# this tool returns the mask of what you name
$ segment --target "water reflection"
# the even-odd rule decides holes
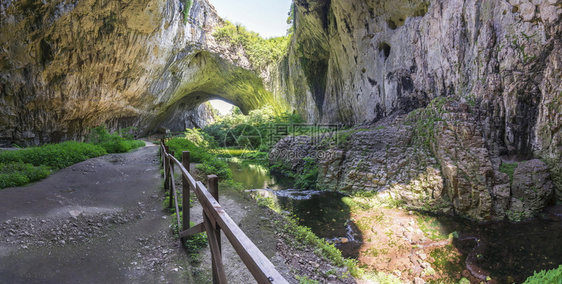
[[[350,209],[341,199],[346,195],[336,192],[291,189],[292,185],[290,180],[272,176],[265,166],[243,163],[231,163],[230,166],[233,173],[233,179],[238,182],[242,183],[247,189],[252,189],[254,193],[263,197],[271,199],[283,210],[299,219],[299,225],[308,227],[319,237],[324,238],[336,244],[342,251],[345,257],[357,257],[356,253],[361,241],[361,237],[354,223],[349,221]]]
[[[243,163],[240,159],[230,159],[229,166],[233,174],[233,180],[237,182],[241,183],[248,189],[267,189],[282,190],[287,188],[282,178],[276,178],[271,175],[268,168],[260,164],[246,163],[248,162]]]

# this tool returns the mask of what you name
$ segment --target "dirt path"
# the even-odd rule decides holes
[[[26,187],[0,190],[0,283],[193,283],[187,258],[178,241],[173,237],[169,228],[170,218],[162,209],[163,192],[156,146],[148,143],[148,146],[126,154],[112,154],[82,162],[53,174],[45,180]]]
[[[82,162],[60,171],[37,183],[24,187],[0,190],[0,283],[199,283],[212,283],[210,254],[208,247],[202,249],[196,262],[189,258],[177,239],[172,235],[170,227],[171,221],[169,214],[163,211],[164,195],[156,146],[147,142],[148,146],[126,154],[112,154]],[[281,274],[291,283],[299,283],[293,275],[306,275],[323,283],[354,283],[353,279],[335,277],[334,270],[341,276],[344,271],[313,254],[314,248],[300,245],[286,245],[294,242],[278,229],[282,217],[270,210],[259,206],[248,197],[230,188],[220,191],[220,202],[231,217],[273,263]],[[256,283],[223,234],[223,257],[227,275],[230,283]],[[199,223],[202,218],[202,208],[197,204],[192,210],[192,222]]]
[[[289,267],[285,263],[285,261],[278,250],[278,238],[275,233],[275,226],[274,222],[276,218],[275,214],[269,210],[259,207],[253,200],[245,199],[240,193],[233,190],[221,190],[219,201],[221,205],[229,215],[262,252],[270,260],[285,279],[291,283],[298,283],[293,277]],[[225,273],[230,283],[242,283],[246,284],[257,283],[249,271],[239,257],[223,232],[222,237],[222,246],[224,258]],[[201,250],[199,258],[201,262],[192,269],[195,271],[195,283],[212,283],[212,271],[208,269],[212,265],[210,250],[207,248]],[[193,214],[190,219],[195,223],[199,223],[203,221],[202,206],[197,202],[192,209]]]

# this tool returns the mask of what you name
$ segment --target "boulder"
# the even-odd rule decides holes
[[[532,217],[544,209],[553,199],[553,194],[554,190],[549,169],[545,163],[537,159],[534,159],[520,163],[514,172],[513,180],[511,188],[511,202],[508,214],[510,220],[518,220]]]

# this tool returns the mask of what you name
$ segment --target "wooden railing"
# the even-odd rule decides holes
[[[170,201],[168,205],[171,209],[175,206],[179,235],[182,239],[197,233],[207,232],[209,246],[211,251],[213,283],[227,283],[225,272],[222,260],[221,235],[221,229],[228,240],[258,283],[288,283],[269,260],[246,235],[223,209],[219,203],[218,184],[218,179],[216,175],[207,175],[207,186],[193,178],[189,171],[190,167],[190,152],[182,152],[182,164],[177,160],[162,139],[160,146],[161,159],[164,169],[165,181],[164,185],[165,189],[170,191]],[[203,208],[203,222],[190,228],[190,189],[192,189]],[[180,220],[178,196],[174,179],[174,173],[176,166],[182,174],[182,190],[183,220]]]

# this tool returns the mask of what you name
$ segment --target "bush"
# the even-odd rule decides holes
[[[182,138],[174,138],[167,141],[166,145],[169,146],[170,151],[174,151],[174,156],[181,161],[182,151],[190,151],[190,162],[200,163],[202,164],[196,166],[197,169],[207,175],[215,174],[222,179],[229,179],[232,177],[232,173],[227,163],[223,160],[219,159],[217,155],[212,154],[208,152],[208,149],[198,146],[189,140]]]
[[[280,174],[288,177],[294,180],[294,187],[305,190],[313,190],[317,189],[318,170],[317,163],[315,160],[309,157],[305,157],[303,160],[304,163],[302,169],[298,172],[293,171],[290,165],[286,163],[279,163],[269,166],[272,173]]]
[[[165,144],[169,146],[170,151],[174,151],[174,155],[180,162],[181,160],[183,151],[190,151],[190,162],[201,163],[213,157],[205,148],[199,147],[189,140],[182,138],[174,138],[167,141]]]
[[[295,187],[302,189],[309,189],[313,190],[317,188],[318,170],[317,164],[315,160],[309,157],[305,157],[303,160],[304,164],[302,172],[299,174],[292,174],[292,177],[295,178]]]
[[[215,148],[217,147],[217,143],[213,137],[199,129],[195,128],[191,129],[187,128],[185,134],[185,139],[189,140],[190,141],[197,146],[209,149],[210,148]]]
[[[231,179],[232,177],[232,172],[228,166],[227,162],[224,161],[215,157],[216,158],[209,159],[204,161],[201,165],[196,165],[196,169],[201,171],[207,175],[211,175],[213,174],[218,176],[219,178],[224,179]]]
[[[40,180],[48,176],[52,170],[62,169],[71,165],[88,159],[106,154],[106,151],[100,146],[90,144],[71,141],[58,144],[49,144],[37,147],[11,151],[6,151],[0,152],[0,188],[14,187],[24,185],[28,183]]]
[[[35,166],[40,166],[42,165],[51,167],[53,169],[61,169],[82,161],[95,157],[107,154],[105,150],[100,146],[72,141],[68,141],[60,144],[49,144],[37,147],[30,148],[12,151],[5,151],[0,154],[0,163],[21,162],[31,164]]]
[[[44,166],[40,166],[36,167],[31,164],[27,164],[20,162],[13,162],[8,164],[0,163],[0,189],[10,187],[15,187],[24,185],[30,182],[37,181],[42,179],[48,176],[51,172],[48,167]]]
[[[534,275],[529,277],[524,283],[525,284],[529,284],[556,283],[562,283],[562,266],[561,264],[558,268],[546,271],[544,270],[539,272],[535,272]]]
[[[301,123],[304,121],[300,115],[286,112],[281,114],[275,113],[274,109],[267,105],[257,109],[250,111],[249,115],[244,115],[240,112],[236,111],[229,115],[222,117],[215,123],[204,128],[203,132],[214,139],[221,147],[231,147],[242,148],[250,150],[257,150],[263,152],[267,152],[271,146],[284,137],[278,133],[271,135],[270,131],[276,128],[271,126],[280,125],[287,126],[291,124]],[[290,135],[295,133],[285,133]],[[291,126],[286,128],[293,129]]]
[[[124,153],[136,148],[145,146],[145,143],[141,141],[132,140],[133,135],[131,134],[132,128],[127,128],[119,131],[119,135],[117,134],[112,134],[108,133],[104,126],[100,126],[92,129],[88,139],[88,141],[96,145],[99,145],[105,149],[107,153]],[[119,136],[122,135],[123,137]]]
[[[0,152],[0,188],[20,186],[31,182],[40,180],[48,176],[52,170],[62,169],[79,162],[92,158],[104,155],[108,153],[121,153],[146,145],[141,141],[132,140],[134,128],[121,129],[120,134],[130,139],[127,139],[115,134],[109,134],[104,127],[95,127],[91,132],[89,139],[90,143],[82,143],[73,141],[69,141],[58,144],[47,144],[42,146],[10,151],[4,151]]]

